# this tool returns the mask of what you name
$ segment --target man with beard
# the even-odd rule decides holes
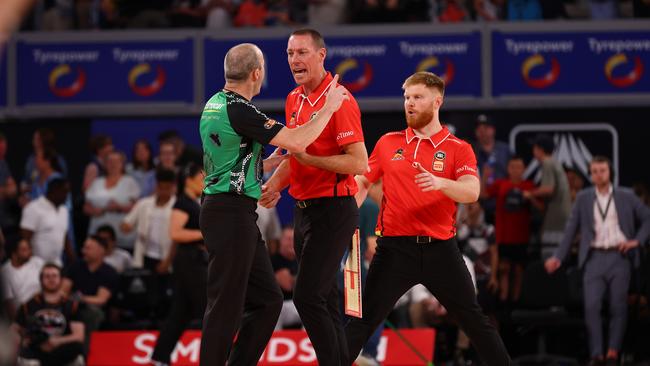
[[[452,135],[439,121],[439,110],[443,102],[444,81],[430,72],[417,72],[406,79],[404,86],[404,104],[408,129],[387,133],[377,143],[369,160],[369,172],[355,177],[359,188],[357,202],[362,202],[371,184],[383,179],[383,197],[376,229],[378,236],[376,253],[369,269],[363,296],[363,318],[352,320],[345,328],[350,356],[355,357],[368,338],[389,313],[398,299],[414,285],[422,284],[435,296],[471,339],[483,362],[491,366],[506,366],[512,363],[500,337],[478,305],[474,286],[457,245],[454,221],[457,203],[469,203],[477,201],[480,190],[476,159],[470,145]]]

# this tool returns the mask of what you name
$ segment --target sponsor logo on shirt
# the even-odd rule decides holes
[[[268,119],[264,125],[265,130],[266,129],[270,129],[278,122],[273,119]]]
[[[446,153],[443,151],[437,151],[434,156],[435,159],[438,160],[444,160],[446,157]]]
[[[354,135],[354,132],[352,131],[344,131],[339,133],[336,138],[337,141],[341,139],[349,137]]]
[[[223,108],[224,104],[222,103],[206,103],[204,110],[204,112],[214,112],[218,111]]]
[[[291,127],[295,127],[296,123],[295,119],[296,115],[296,111],[292,112],[289,122],[289,126]]]
[[[396,150],[391,160],[394,161],[404,160],[403,151],[403,150],[404,149],[400,148]]]
[[[433,171],[442,172],[444,169],[444,162],[443,162],[439,160],[434,160],[432,167]]]
[[[457,169],[456,171],[457,175],[458,173],[467,172],[477,173],[476,169],[471,167],[467,165],[463,165],[463,166]]]

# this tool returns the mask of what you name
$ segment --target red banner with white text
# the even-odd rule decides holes
[[[148,365],[158,335],[158,331],[117,331],[115,332],[96,332],[92,334],[88,363],[89,366],[107,366]],[[411,345],[415,351],[401,339],[395,332],[388,330],[384,331],[379,345],[378,360],[383,365],[398,365],[405,366],[426,365],[426,360],[431,360],[433,355],[435,334],[434,329],[419,329],[415,330],[407,329],[399,332]],[[317,365],[316,356],[310,341],[306,333],[300,330],[275,332],[269,342],[265,351],[260,360],[259,365]],[[176,366],[197,365],[199,360],[200,346],[200,331],[186,331],[177,345],[172,355],[172,364]]]

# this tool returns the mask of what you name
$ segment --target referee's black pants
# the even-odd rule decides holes
[[[205,287],[207,268],[207,253],[200,246],[189,244],[177,244],[176,254],[173,261],[173,295],[171,307],[157,341],[153,354],[151,359],[169,364],[171,355],[176,345],[189,323],[193,320],[202,318],[206,303]]]
[[[353,197],[332,197],[307,201],[310,206],[303,208],[296,207],[294,216],[295,224],[294,238],[295,250],[299,265],[293,297],[294,303],[314,348],[319,365],[326,366],[344,365],[348,359],[347,344],[342,323],[339,303],[341,296],[336,280],[342,257],[351,240],[358,223],[359,215],[357,205]]]
[[[423,244],[419,244],[411,237],[380,237],[375,255],[370,266],[363,295],[363,319],[353,318],[345,328],[351,360],[346,363],[350,365],[365,343],[380,323],[384,321],[398,299],[413,286],[421,283],[438,299],[469,337],[483,362],[490,366],[507,366],[512,363],[499,335],[482,311],[477,301],[474,286],[456,242],[455,238]]]
[[[207,306],[204,313],[200,357],[200,366],[223,366],[228,359],[228,366],[256,365],[264,350],[266,345],[272,334],[282,307],[283,296],[275,278],[269,255],[257,226],[256,201],[248,197],[229,194],[206,195],[201,208],[200,225],[209,254],[207,290]],[[239,329],[237,339],[233,347],[233,340]]]

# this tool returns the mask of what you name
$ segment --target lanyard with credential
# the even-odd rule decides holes
[[[601,217],[603,222],[604,222],[610,207],[612,201],[613,193],[613,191],[609,196],[604,212],[603,210],[599,203],[599,201],[597,197],[596,198],[596,204]]]

